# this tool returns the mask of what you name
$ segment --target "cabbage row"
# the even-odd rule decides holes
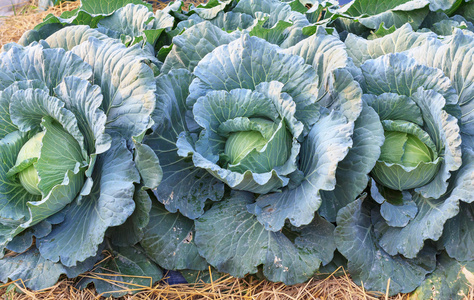
[[[240,277],[251,275],[291,285],[333,272],[342,266],[366,289],[392,294],[413,292],[420,299],[461,299],[469,293],[474,271],[474,4],[473,0],[355,0],[343,6],[332,0],[216,0],[186,9],[181,1],[171,2],[166,8],[153,13],[151,6],[138,0],[105,1],[83,0],[81,7],[58,17],[51,15],[15,43],[5,44],[0,55],[0,256],[0,282],[21,279],[34,291],[54,285],[62,273],[72,278],[91,270],[97,273],[77,282],[82,288],[93,282],[98,292],[120,297],[124,287],[146,286],[162,278],[165,270],[179,271],[190,282],[207,279],[208,271]]]

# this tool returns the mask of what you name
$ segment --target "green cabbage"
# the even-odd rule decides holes
[[[240,278],[255,273],[272,281],[296,284],[344,266],[357,284],[389,294],[413,292],[419,298],[458,299],[469,291],[469,276],[474,270],[473,188],[474,176],[474,33],[472,0],[355,0],[342,6],[335,0],[213,0],[187,9],[180,0],[155,13],[141,0],[83,0],[78,10],[48,17],[16,43],[4,45],[0,58],[0,253],[18,252],[0,259],[0,281],[23,279],[29,288],[40,289],[53,285],[62,273],[73,278],[93,267],[119,273],[105,282],[103,273],[81,281],[81,287],[92,282],[101,295],[124,296],[123,284],[146,286],[164,276],[161,269],[180,270],[189,280],[198,280],[200,271],[223,272]],[[103,249],[114,256],[104,260]]]

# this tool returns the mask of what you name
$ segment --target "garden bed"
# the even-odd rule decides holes
[[[329,273],[324,279],[312,279],[306,283],[287,286],[282,283],[275,283],[264,280],[258,280],[253,277],[238,279],[229,276],[213,279],[211,274],[211,280],[207,283],[169,285],[162,281],[156,284],[148,286],[137,285],[133,286],[120,285],[122,290],[138,292],[132,296],[122,296],[123,299],[254,299],[387,299],[408,299],[410,295],[406,294],[388,297],[389,289],[385,294],[368,291],[354,283],[349,275],[342,269],[337,269],[338,276]],[[62,278],[56,285],[50,288],[34,292],[26,288],[23,282],[19,280],[0,286],[0,298],[13,299],[95,299],[99,296],[91,286],[85,289],[76,288],[84,278],[104,278],[108,272],[104,269],[97,269],[91,272],[82,275],[75,279]],[[65,2],[44,12],[38,12],[33,2],[17,10],[14,16],[7,17],[0,19],[0,47],[10,42],[16,42],[26,30],[31,29],[50,13],[58,16],[65,11],[69,11],[78,7],[80,3],[76,2]],[[474,292],[472,288],[465,300],[474,300]],[[154,9],[162,8],[163,3],[155,3]],[[110,272],[110,276],[117,275]],[[186,2],[199,3],[195,1]]]

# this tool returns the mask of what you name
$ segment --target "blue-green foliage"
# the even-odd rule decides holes
[[[137,0],[112,1],[84,0],[80,8],[57,17],[50,15],[16,44],[6,44],[0,54],[0,154],[2,158],[0,194],[0,245],[3,257],[0,261],[0,280],[29,279],[27,286],[35,290],[53,285],[61,273],[73,277],[89,269],[108,252],[114,257],[97,266],[131,276],[149,276],[154,282],[162,277],[161,267],[189,274],[212,269],[238,277],[258,273],[270,280],[295,285],[344,262],[354,281],[368,289],[395,294],[415,291],[416,297],[437,299],[460,298],[467,294],[474,269],[474,228],[472,224],[474,193],[474,0],[355,0],[341,7],[336,0],[215,0],[185,9],[182,1],[171,2],[165,9],[153,12],[150,6]],[[83,283],[93,282],[99,292],[121,297],[120,288],[149,284],[143,280],[114,273],[115,287],[97,278]]]
[[[102,250],[119,251],[135,244],[141,237],[124,241],[122,237],[116,237],[109,228],[131,230],[139,236],[147,221],[151,205],[142,194],[159,184],[159,163],[153,151],[140,143],[143,135],[154,125],[151,116],[155,106],[154,59],[148,52],[138,45],[127,48],[122,42],[84,26],[71,27],[52,34],[47,39],[27,45],[7,44],[0,55],[1,146],[2,168],[0,234],[0,276],[2,281],[21,279],[32,289],[42,289],[52,285],[62,273],[74,277],[88,270],[103,257]],[[21,254],[13,256],[5,251],[14,251]],[[148,166],[154,166],[152,174],[148,170]]]

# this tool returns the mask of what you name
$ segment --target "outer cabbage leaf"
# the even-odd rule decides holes
[[[42,36],[39,31],[32,29],[24,32],[21,37],[18,41],[17,43],[20,45],[25,46],[32,44],[31,43],[40,41],[42,38]],[[6,50],[5,46],[1,48],[3,51]]]
[[[255,25],[258,20],[253,17],[252,15],[244,13],[240,13],[231,11],[225,13],[221,12],[214,18],[208,21],[209,22],[227,32],[231,32],[238,29],[242,30],[244,29],[251,28]]]
[[[12,122],[10,114],[10,105],[11,99],[14,93],[20,90],[25,90],[29,88],[36,89],[42,89],[48,92],[48,90],[44,83],[38,80],[28,80],[24,81],[19,81],[14,83],[7,88],[3,91],[0,91],[0,138],[4,137],[8,134],[17,130],[19,128]]]
[[[181,270],[185,269],[196,270],[207,270],[207,261],[199,255],[195,242],[194,221],[191,220],[178,213],[171,213],[166,210],[162,204],[154,202],[150,214],[150,221],[144,232],[144,237],[141,242],[141,245],[152,259],[163,267],[169,270]]]
[[[198,14],[194,14],[190,16],[187,20],[180,22],[172,32],[173,33],[180,31],[183,29],[191,27],[194,25],[204,22],[208,22],[217,27],[229,33],[232,32],[236,35],[238,30],[252,29],[259,20],[254,18],[253,16],[245,13],[238,13],[230,11],[228,12],[220,11],[215,18],[208,20],[201,18]]]
[[[469,0],[460,0],[462,1],[456,0],[431,0],[430,3],[430,10],[435,11],[440,11],[438,10],[446,11],[447,14],[450,14],[454,12],[459,6],[463,1],[469,2]]]
[[[53,286],[58,280],[61,274],[66,274],[69,278],[73,278],[92,268],[97,258],[93,257],[71,268],[66,267],[60,263],[50,261],[42,257],[38,250],[35,247],[21,254],[11,254],[5,257],[0,260],[0,281],[7,283],[8,279],[15,280],[21,279],[28,288],[35,290],[41,290]]]
[[[417,204],[413,201],[412,196],[408,191],[399,191],[390,189],[378,184],[372,179],[370,192],[372,197],[377,203],[381,204],[380,210],[380,214],[385,220],[390,227],[404,227],[415,217],[418,212]]]
[[[48,14],[40,24],[36,25],[34,29],[25,33],[20,40],[19,43],[26,46],[27,45],[34,41],[39,41],[47,38],[63,28],[73,25],[85,25],[96,28],[99,21],[105,17],[111,15],[116,10],[124,6],[128,3],[146,4],[142,0],[109,1],[103,2],[92,0],[81,1],[81,6],[71,11],[65,11],[59,16]],[[151,11],[151,6],[148,5]]]
[[[415,60],[410,58],[403,54],[388,54],[376,59],[366,61],[361,67],[366,83],[366,93],[378,95],[391,92],[401,95],[410,96],[421,86],[426,90],[433,90],[441,94],[446,100],[446,104],[457,105],[457,94],[451,85],[451,81],[447,78],[441,70],[423,65],[417,64]]]
[[[379,245],[391,255],[395,255],[399,253],[408,258],[416,258],[419,252],[423,247],[426,239],[438,240],[442,233],[446,220],[458,214],[459,210],[459,198],[454,195],[450,197],[445,197],[438,199],[428,199],[416,194],[412,197],[418,208],[418,212],[414,219],[409,222],[405,227],[389,227],[381,217],[378,212],[373,212],[373,216],[376,229],[380,235]]]
[[[421,111],[417,104],[407,96],[394,93],[384,93],[378,96],[371,94],[364,94],[363,98],[366,103],[375,109],[381,120],[397,120],[408,121],[416,124],[423,127],[423,120]]]
[[[335,232],[336,245],[338,249],[348,260],[348,270],[356,283],[363,283],[366,289],[384,292],[389,288],[389,294],[393,295],[400,292],[404,293],[411,292],[422,283],[426,275],[434,270],[436,263],[436,253],[433,249],[427,248],[420,252],[415,259],[407,259],[400,255],[392,256],[386,252],[378,245],[371,218],[372,204],[359,198],[339,211],[337,219],[337,226]],[[387,288],[387,281],[390,277],[390,286]]]
[[[446,222],[444,230],[439,242],[446,250],[449,256],[454,258],[458,261],[474,261],[474,256],[473,246],[474,244],[474,231],[472,228],[472,220],[474,216],[474,206],[472,203],[468,204],[464,202],[460,203],[459,213],[454,217],[450,219]],[[471,183],[472,181],[472,175],[471,177]]]
[[[423,33],[413,31],[411,24],[406,24],[401,27],[392,33],[380,38],[372,40],[367,40],[361,37],[359,37],[353,34],[349,34],[345,40],[348,55],[352,58],[355,64],[359,66],[369,59],[374,59],[385,54],[402,52],[409,49],[414,48],[424,43],[429,38],[434,38],[437,36],[431,32]]]
[[[254,200],[252,194],[245,192],[233,192],[229,198],[216,204],[200,218],[196,222],[196,242],[199,252],[214,266],[220,271],[229,273],[234,276],[241,277],[248,273],[256,273],[259,265],[263,264],[263,273],[271,281],[281,281],[287,284],[293,284],[305,281],[312,276],[317,269],[321,260],[330,261],[335,250],[334,245],[331,241],[332,237],[331,224],[317,217],[314,222],[306,227],[300,228],[301,233],[293,243],[287,236],[281,232],[266,231],[253,215],[247,212],[246,206]],[[320,235],[314,234],[316,230]],[[215,247],[216,243],[220,246]]]
[[[304,60],[300,57],[282,53],[280,48],[259,38],[243,35],[242,37],[226,45],[220,46],[201,60],[194,70],[195,79],[189,88],[190,94],[187,100],[187,105],[193,105],[197,99],[212,90],[224,90],[228,91],[238,88],[254,90],[257,85],[262,82],[278,81],[284,84],[282,91],[288,93],[295,101],[297,111],[317,101],[318,82],[315,70],[309,66],[304,64]],[[254,57],[263,58],[256,61]]]
[[[228,33],[222,30],[208,22],[203,22],[188,29],[183,33],[173,38],[173,48],[166,58],[161,70],[162,73],[167,73],[173,69],[185,68],[192,71],[201,59],[217,47],[221,45],[226,44],[236,39],[237,35]]]
[[[465,149],[463,157],[463,164],[461,168],[455,176],[456,180],[454,184],[455,186],[453,191],[460,197],[461,202],[459,212],[454,218],[449,219],[446,223],[440,242],[445,248],[450,257],[452,257],[460,261],[472,261],[474,258],[474,231],[472,227],[472,220],[474,213],[474,207],[471,187],[474,179],[474,152],[470,149]]]
[[[111,139],[109,135],[105,133],[106,117],[105,113],[101,110],[101,106],[103,98],[101,94],[101,90],[97,85],[92,85],[88,82],[74,77],[68,77],[54,89],[55,94],[65,103],[65,108],[71,111],[78,119],[78,127],[84,138],[84,149],[91,154],[99,154],[104,152],[110,148]]]
[[[233,1],[231,0],[211,0],[204,4],[199,4],[198,6],[194,6],[192,3],[190,7],[190,12],[194,12],[200,17],[204,19],[212,19],[217,16],[217,14],[224,10],[228,4],[229,4]]]
[[[420,47],[412,49],[407,53],[419,63],[442,70],[447,77],[451,79],[452,85],[456,91],[459,97],[458,103],[461,108],[461,131],[463,134],[463,139],[471,139],[474,135],[474,73],[471,71],[474,65],[474,37],[463,34],[461,30],[456,30],[451,39],[444,43],[434,40],[425,43]]]
[[[39,32],[42,39],[47,37],[64,26],[73,25],[87,25],[96,28],[98,22],[105,17],[112,15],[117,10],[125,6],[130,3],[144,5],[151,11],[152,9],[150,4],[140,0],[124,0],[114,1],[108,0],[104,1],[92,0],[81,1],[81,6],[73,11],[67,11],[63,13],[58,17],[52,14],[47,15],[42,23],[38,24],[34,29]]]
[[[42,45],[39,44],[25,48],[17,46],[12,47],[9,51],[0,53],[0,91],[17,81],[30,80],[41,80],[51,91],[55,87],[67,76],[74,76],[86,80],[90,79],[92,74],[92,69],[88,64],[83,62],[81,58],[71,52],[67,52],[63,49],[44,49]]]
[[[33,245],[34,237],[43,237],[50,233],[52,229],[52,224],[46,219],[45,221],[41,222],[36,225],[26,229],[15,237],[6,247],[9,250],[17,253],[21,253],[25,252]]]
[[[180,132],[187,130],[186,115],[187,108],[185,103],[188,93],[188,87],[194,77],[188,70],[174,70],[167,74],[160,75],[156,80],[158,102],[154,114],[154,119],[157,126],[153,134],[145,137],[143,143],[150,146],[155,152],[160,161],[163,172],[163,178],[161,183],[154,191],[159,201],[165,205],[166,209],[173,213],[179,211],[188,218],[195,219],[204,213],[204,204],[207,199],[218,200],[222,198],[224,191],[224,185],[206,171],[195,167],[191,160],[180,157],[177,153],[176,141]]]
[[[276,25],[271,28],[266,28],[265,26],[268,20],[268,17],[264,17],[263,19],[257,20],[257,24],[253,26],[249,33],[251,36],[255,36],[264,39],[270,43],[280,45],[284,43],[288,35],[287,29],[293,25],[291,22],[279,21]]]
[[[104,40],[108,38],[106,35],[86,25],[79,25],[73,26],[66,27],[54,33],[45,39],[45,40],[51,48],[62,48],[68,51],[74,47],[86,41],[91,37],[94,37],[100,40]]]
[[[318,100],[318,104],[327,108],[340,111],[352,122],[358,118],[363,108],[361,99],[362,97],[362,91],[358,81],[361,80],[359,70],[354,74],[350,72],[356,70],[353,68],[339,68],[332,71],[328,78],[328,83],[320,88],[320,93],[323,93],[322,97]]]
[[[89,195],[83,197],[80,201],[76,200],[66,208],[64,221],[53,228],[52,232],[44,238],[37,239],[37,246],[42,256],[54,262],[60,261],[64,266],[73,266],[91,256],[95,256],[104,238],[105,232],[109,227],[122,225],[135,209],[133,198],[135,188],[134,183],[139,182],[140,178],[132,159],[132,155],[126,147],[124,140],[114,142],[110,150],[98,156],[92,177],[94,184]]]
[[[120,34],[124,34],[129,36],[133,38],[134,37],[140,36],[143,31],[148,29],[152,29],[154,24],[153,20],[149,20],[154,18],[154,14],[146,7],[142,5],[137,5],[130,3],[114,11],[112,15],[106,17],[98,22],[98,27],[104,27],[117,32]]]
[[[456,28],[464,31],[467,35],[474,30],[474,25],[461,16],[460,15],[456,15],[450,18],[446,16],[440,20],[432,20],[437,21],[429,25],[430,30],[431,30],[437,34],[443,36],[450,36]]]
[[[340,18],[341,19],[346,18],[353,22],[357,22],[370,29],[378,29],[382,23],[387,28],[394,26],[398,28],[409,22],[416,30],[429,12],[428,6],[430,2],[426,0],[392,0],[388,1],[372,0],[356,0],[338,9],[330,9],[331,14],[333,14],[332,19]]]
[[[353,76],[344,73],[353,73],[358,76],[360,71],[352,66],[353,64],[346,51],[345,45],[337,37],[330,35],[320,26],[317,32],[309,38],[305,39],[294,46],[284,51],[285,53],[297,55],[303,58],[306,64],[311,65],[318,72],[319,101],[323,106],[334,109],[341,109],[350,121],[354,121],[358,116],[361,110],[360,95],[359,85],[354,80]],[[335,69],[346,68],[350,72],[337,71]],[[334,98],[338,99],[335,102]],[[336,96],[330,95],[335,94]]]
[[[158,158],[153,150],[147,145],[135,141],[135,155],[134,160],[136,164],[138,170],[142,179],[142,189],[156,189],[162,181],[163,173]]]
[[[464,1],[466,2],[462,3],[458,10],[457,9],[456,14],[462,15],[464,17],[469,21],[472,22],[474,22],[474,2],[472,1]]]
[[[303,14],[292,10],[289,4],[276,0],[240,0],[237,4],[231,11],[235,13],[242,13],[249,14],[260,21],[253,27],[251,35],[255,35],[264,38],[273,37],[273,39],[267,40],[272,43],[277,42],[280,47],[285,48],[291,47],[306,37],[303,33],[303,27],[310,25],[309,22]]]
[[[152,205],[152,200],[146,191],[143,186],[142,188],[136,188],[133,198],[135,203],[135,209],[131,216],[122,225],[109,228],[106,235],[114,246],[125,247],[132,246],[138,243],[144,236],[144,231],[150,220],[150,212]]]
[[[119,36],[123,40],[129,40],[133,44],[142,39],[154,46],[161,34],[166,29],[171,29],[174,25],[174,18],[170,15],[157,10],[156,15],[143,5],[136,5],[131,3],[116,10],[113,14],[102,19],[97,24],[98,28],[105,28],[105,33],[112,37]]]
[[[114,245],[122,247],[132,246],[138,243],[144,236],[143,230],[148,224],[150,218],[151,200],[146,190],[154,189],[160,184],[163,174],[158,158],[153,150],[147,145],[137,142],[134,138],[135,150],[134,161],[141,178],[140,187],[135,189],[135,193],[133,197],[135,204],[135,210],[125,223],[119,226],[113,227],[108,230],[107,235]]]
[[[97,293],[104,297],[122,297],[131,290],[139,291],[140,289],[151,288],[155,282],[159,281],[163,276],[163,271],[154,263],[146,255],[140,247],[136,246],[130,247],[112,247],[108,249],[111,253],[111,257],[103,260],[99,264],[95,266],[94,271],[96,274],[91,278],[86,278],[80,282],[81,287],[86,287],[89,283],[93,282]]]
[[[86,62],[92,66],[94,73],[94,83],[100,85],[103,95],[102,108],[107,115],[106,130],[110,133],[116,133],[124,137],[138,136],[152,126],[151,113],[155,106],[155,88],[153,72],[147,64],[147,54],[137,46],[126,48],[122,43],[104,42],[92,37],[87,41],[72,49],[74,53],[78,55]]]
[[[426,278],[426,279],[415,292],[410,296],[414,299],[431,299],[435,300],[448,299],[459,299],[459,300],[467,298],[474,282],[474,261],[462,262],[452,259],[444,252],[443,252],[438,259],[436,270]]]
[[[151,4],[145,2],[140,0],[82,0],[81,2],[83,10],[93,14],[109,14],[124,6],[129,3],[139,4],[147,6],[150,11],[152,10]]]
[[[347,155],[338,165],[336,172],[336,185],[333,191],[321,191],[322,202],[318,212],[328,220],[332,222],[336,221],[337,212],[346,205],[355,200],[360,193],[364,190],[367,185],[369,179],[368,174],[373,167],[380,154],[380,147],[383,143],[383,129],[380,124],[378,116],[373,109],[364,104],[363,109],[359,117],[354,123],[353,144]]]

